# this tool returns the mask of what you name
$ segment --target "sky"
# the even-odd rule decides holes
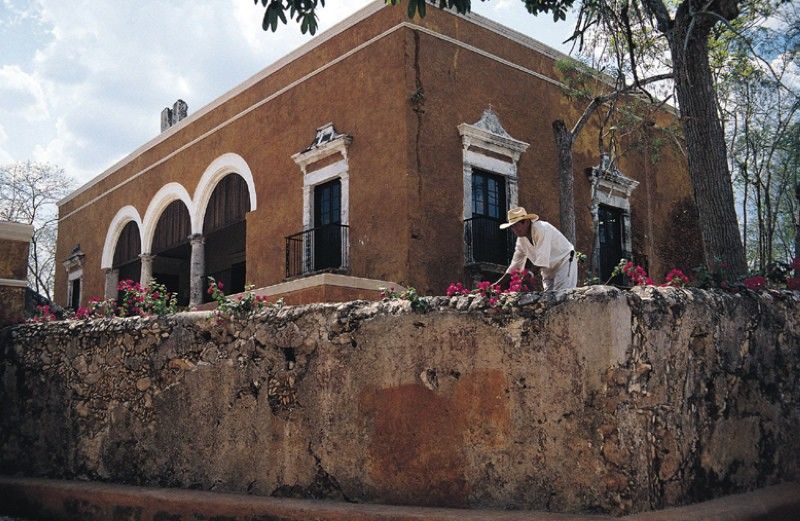
[[[62,167],[81,185],[160,133],[160,111],[180,98],[187,102],[191,114],[312,38],[301,34],[298,25],[281,26],[276,33],[261,31],[262,7],[251,0],[137,0],[0,0],[0,164],[29,160],[48,162]],[[567,53],[570,47],[561,43],[569,36],[575,18],[557,24],[548,15],[533,17],[527,13],[521,0],[496,0],[474,3],[472,10]],[[319,13],[320,33],[368,4],[369,0],[329,0]]]

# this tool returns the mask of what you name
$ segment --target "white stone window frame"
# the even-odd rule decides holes
[[[67,291],[66,308],[70,307],[73,296],[73,284],[75,280],[78,280],[78,287],[79,297],[83,297],[83,268],[85,256],[82,251],[76,249],[67,260],[62,263],[67,273]]]
[[[78,290],[79,296],[82,296],[83,290],[83,270],[79,269],[68,273],[68,287],[67,302],[71,304],[73,296],[73,285],[75,280],[78,280]]]
[[[623,224],[622,230],[623,240],[623,255],[628,256],[632,255],[632,230],[630,216],[631,209],[630,200],[632,193],[640,183],[624,175],[616,169],[604,170],[600,167],[596,167],[591,170],[590,178],[591,186],[591,212],[595,239],[592,260],[593,271],[597,272],[600,268],[599,264],[600,246],[599,223],[599,210],[600,204],[622,210]]]
[[[480,120],[474,124],[461,123],[457,128],[462,139],[463,171],[463,220],[471,219],[473,215],[472,196],[472,183],[473,171],[476,169],[504,177],[506,181],[506,203],[509,208],[518,206],[518,161],[530,144],[513,138],[505,131],[493,109],[489,108],[484,111]],[[487,154],[486,151],[508,159],[500,159]]]
[[[348,149],[352,141],[352,136],[336,133],[332,122],[317,128],[315,139],[311,146],[304,151],[291,155],[294,162],[300,167],[303,177],[303,231],[312,230],[314,221],[313,194],[315,187],[340,178],[341,184],[340,219],[342,225],[349,226],[349,184],[350,174],[348,154]],[[303,253],[303,275],[314,272],[313,259],[313,254],[306,243],[307,238],[304,234]],[[349,269],[349,243],[350,237],[347,233],[347,243],[342,245],[341,269]],[[337,154],[341,156],[340,160],[317,169],[313,168],[314,164]]]

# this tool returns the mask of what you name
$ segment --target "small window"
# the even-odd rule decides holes
[[[623,209],[601,204],[598,210],[598,231],[600,246],[600,278],[605,281],[609,279],[615,267],[624,255],[623,240]],[[618,284],[622,283],[622,279],[618,275],[613,282]]]
[[[69,305],[73,310],[77,310],[80,306],[81,297],[80,293],[81,285],[81,279],[77,278],[70,281],[70,288]]]
[[[501,220],[506,214],[506,198],[505,177],[478,170],[473,170],[472,181],[473,211],[473,216],[481,216],[493,219]]]

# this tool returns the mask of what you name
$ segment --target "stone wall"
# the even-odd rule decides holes
[[[0,473],[272,495],[423,505],[540,509],[621,514],[682,504],[800,477],[800,320],[797,293],[766,292],[735,295],[694,290],[650,289],[625,292],[605,287],[588,287],[566,294],[529,294],[509,310],[486,309],[479,300],[432,298],[428,312],[415,312],[403,301],[291,307],[270,311],[246,323],[220,323],[208,313],[183,314],[167,319],[124,319],[17,326],[3,331]]]

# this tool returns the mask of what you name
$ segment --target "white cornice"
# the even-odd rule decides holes
[[[612,196],[615,191],[624,196],[629,198],[634,190],[639,184],[639,182],[628,177],[617,171],[604,171],[597,168],[592,170],[591,179],[592,183],[607,189]]]
[[[347,152],[349,146],[352,142],[352,136],[337,133],[333,123],[327,123],[317,129],[315,138],[311,145],[304,150],[291,156],[294,161],[301,169],[304,175],[306,175],[308,165],[315,163],[337,153],[341,154],[342,158],[346,162],[348,158]]]
[[[0,239],[23,242],[29,242],[32,237],[34,229],[32,225],[7,221],[0,221]]]
[[[26,280],[12,279],[8,279],[0,278],[0,287],[15,287],[24,288],[28,286],[28,282]]]
[[[518,161],[521,154],[527,150],[529,143],[518,140],[509,135],[507,131],[502,127],[497,115],[492,109],[488,108],[483,113],[479,121],[474,124],[463,123],[457,126],[465,150],[472,146],[476,146],[510,158],[514,162]]]
[[[283,294],[300,290],[324,285],[378,291],[384,288],[392,288],[397,291],[403,291],[405,287],[387,281],[357,277],[339,274],[329,273],[324,273],[280,283],[255,290],[254,293],[258,295],[270,296],[279,294]]]

